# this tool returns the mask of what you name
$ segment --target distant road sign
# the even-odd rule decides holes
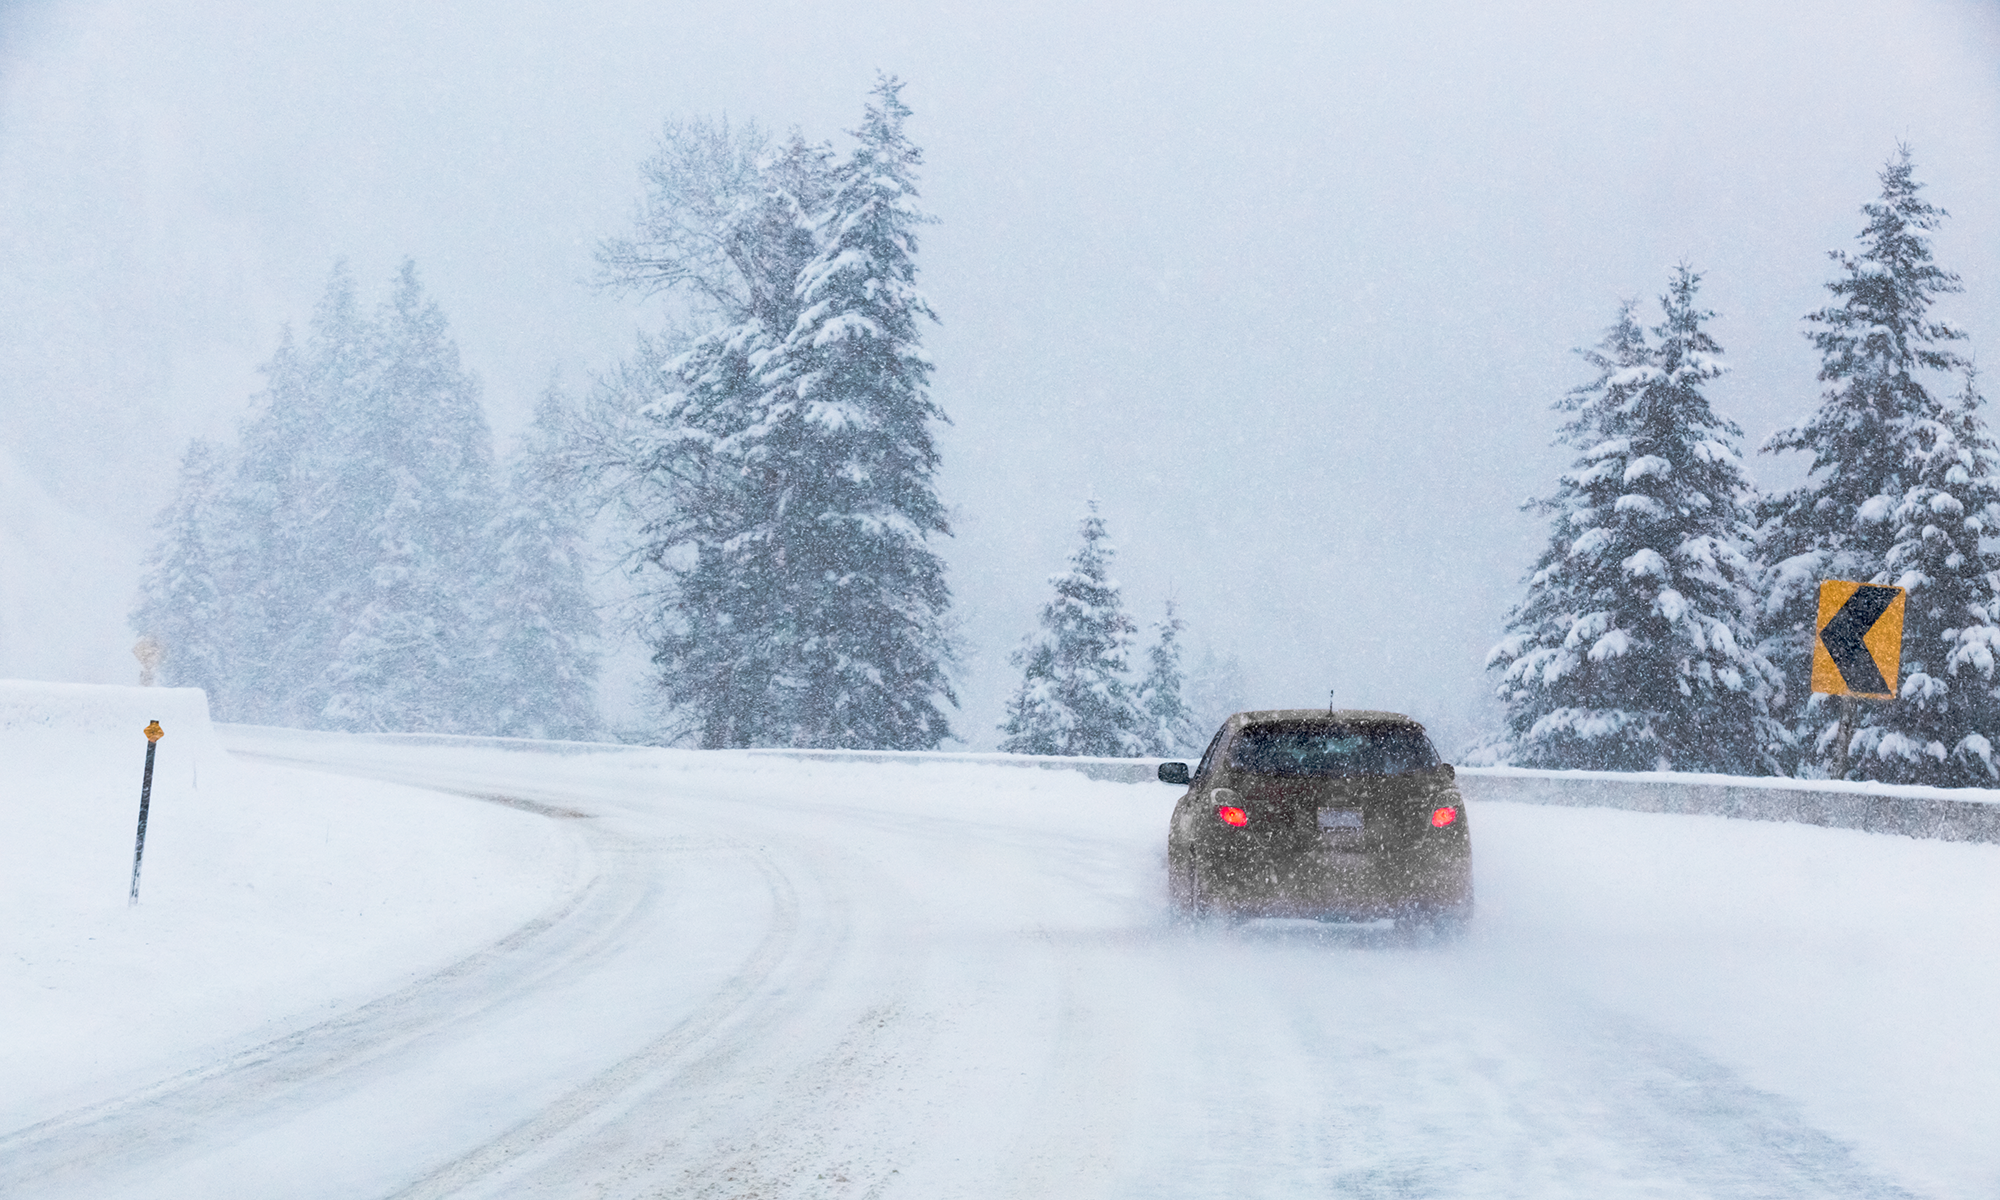
[[[1829,579],[1820,585],[1816,639],[1813,652],[1811,692],[1892,700],[1897,694],[1906,592],[1901,588]]]

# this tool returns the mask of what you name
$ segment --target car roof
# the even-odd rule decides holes
[[[1363,725],[1402,726],[1423,730],[1423,725],[1407,715],[1379,710],[1334,710],[1316,708],[1310,709],[1256,710],[1240,712],[1230,718],[1228,723],[1239,728],[1268,723],[1317,723],[1348,726]]]

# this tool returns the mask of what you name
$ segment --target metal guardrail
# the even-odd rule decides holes
[[[1157,783],[1157,768],[1161,762],[1181,760],[1156,758],[1138,759],[1024,755],[1000,753],[948,752],[759,749],[735,752],[751,756],[767,756],[803,760],[918,764],[944,762],[1033,769],[1074,771],[1094,780],[1135,783],[1146,782]]]
[[[1470,801],[1486,800],[1795,823],[1948,841],[2000,843],[2000,790],[1884,787],[1865,783],[1767,778],[1467,767],[1457,769],[1458,787]],[[1171,760],[1038,756],[992,753],[773,748],[682,753],[831,762],[903,764],[949,763],[1077,772],[1095,781],[1155,783],[1158,763]],[[627,744],[541,741],[527,739],[429,734],[342,734],[217,723],[218,732],[254,740],[361,739],[385,744],[471,747],[569,755],[642,751],[655,748]]]
[[[363,741],[385,745],[472,748],[573,755],[656,751],[754,758],[765,757],[817,761],[921,764],[944,762],[1074,771],[1096,780],[1119,782],[1156,782],[1158,763],[1171,760],[1036,756],[997,753],[776,748],[699,751],[625,743],[561,741],[488,736],[417,733],[346,733],[218,722],[214,726],[224,737],[243,742],[290,742]]]
[[[372,742],[387,745],[496,749],[569,755],[639,751],[655,748],[636,744],[562,741],[490,736],[417,733],[349,733],[223,722],[214,722],[214,729],[226,740],[245,742]]]
[[[2000,843],[2000,791],[1904,788],[1885,791],[1880,785],[1806,780],[1502,768],[1459,768],[1456,774],[1460,790],[1470,801],[1489,800],[1796,823],[1950,841]],[[1154,782],[1159,759],[1067,758],[986,753],[892,752],[775,749],[738,752],[806,760],[920,763],[946,761],[988,765],[1075,771],[1093,779],[1120,782]]]
[[[2000,843],[2000,792],[1979,789],[1893,788],[1855,782],[1638,773],[1533,770],[1518,768],[1463,768],[1458,771],[1459,790],[1470,800],[1491,800],[1796,823],[1949,841]]]

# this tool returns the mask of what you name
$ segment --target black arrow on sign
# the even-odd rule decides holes
[[[1887,694],[1893,690],[1862,640],[1898,596],[1898,588],[1864,584],[1857,589],[1820,631],[1820,639],[1850,691],[1859,694]]]

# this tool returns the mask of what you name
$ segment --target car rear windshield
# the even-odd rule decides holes
[[[1266,725],[1247,728],[1230,749],[1230,762],[1236,767],[1259,775],[1346,777],[1401,774],[1438,766],[1436,751],[1421,730],[1406,726],[1302,726]]]

